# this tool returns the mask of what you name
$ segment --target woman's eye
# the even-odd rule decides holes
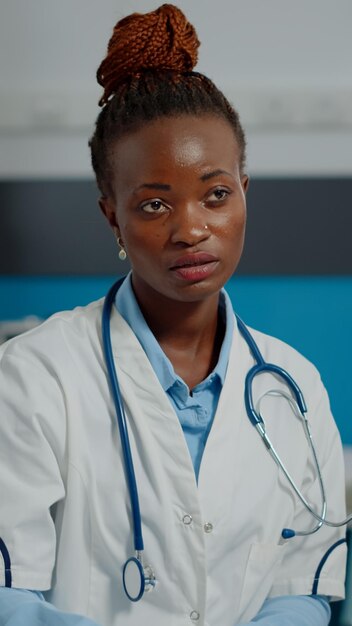
[[[141,208],[144,212],[149,213],[161,213],[167,210],[167,208],[163,203],[162,201],[158,200],[152,200],[142,204]]]
[[[213,190],[211,194],[207,197],[208,201],[213,202],[225,200],[230,194],[230,191],[226,189],[222,188],[218,188],[214,190]]]

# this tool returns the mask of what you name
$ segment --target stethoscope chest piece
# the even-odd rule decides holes
[[[155,576],[150,566],[143,567],[142,561],[135,557],[131,557],[126,562],[123,568],[123,584],[126,595],[132,602],[136,602],[140,600],[145,593],[151,590],[155,587],[156,581]]]

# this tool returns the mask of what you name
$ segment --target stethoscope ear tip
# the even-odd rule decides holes
[[[282,531],[281,535],[283,539],[289,539],[295,536],[296,534],[294,530],[293,529],[285,528]]]

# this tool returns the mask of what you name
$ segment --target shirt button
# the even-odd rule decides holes
[[[186,525],[190,525],[192,523],[193,519],[191,515],[187,514],[185,514],[182,519],[183,523]]]
[[[209,522],[208,522],[204,524],[204,532],[207,533],[211,533],[213,530],[213,524]]]
[[[194,610],[192,611],[191,611],[190,615],[190,619],[193,621],[198,621],[200,617],[200,616],[199,612],[198,612]]]

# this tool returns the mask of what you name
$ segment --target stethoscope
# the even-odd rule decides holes
[[[299,531],[287,528],[282,529],[282,538],[287,539],[297,536],[306,536],[317,532],[323,524],[332,527],[340,527],[352,521],[352,514],[339,522],[333,522],[326,519],[327,504],[324,484],[308,420],[306,416],[307,408],[300,388],[287,371],[279,366],[266,362],[248,329],[239,317],[235,313],[239,330],[246,342],[256,362],[246,375],[244,396],[246,409],[249,419],[259,434],[272,458],[282,471],[302,504],[317,521],[316,525],[311,529]],[[142,524],[137,486],[128,432],[127,423],[116,371],[112,349],[110,327],[111,312],[115,302],[116,294],[124,279],[123,277],[111,287],[105,298],[102,316],[102,335],[104,352],[110,385],[115,407],[123,454],[127,485],[129,490],[133,523],[134,544],[135,554],[127,560],[123,567],[122,577],[124,590],[128,598],[134,602],[140,600],[145,592],[152,590],[156,584],[156,577],[151,566],[143,562],[144,545],[142,531]],[[290,405],[294,413],[301,421],[312,455],[321,493],[321,511],[317,513],[304,497],[279,456],[266,433],[266,424],[259,411],[262,401],[267,395],[284,397]],[[286,384],[291,393],[278,389],[273,389],[266,392],[257,400],[256,408],[253,401],[252,388],[254,377],[269,371]]]

